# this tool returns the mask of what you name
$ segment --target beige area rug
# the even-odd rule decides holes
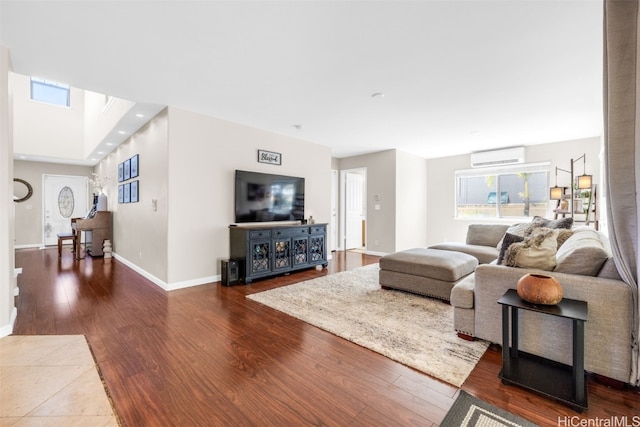
[[[250,295],[248,298],[288,314],[434,377],[459,387],[462,385],[488,347],[488,343],[483,341],[470,342],[458,338],[453,327],[453,307],[440,301],[398,291],[382,290],[378,282],[379,265],[375,264],[368,266]]]

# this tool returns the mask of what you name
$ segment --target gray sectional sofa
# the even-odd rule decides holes
[[[508,231],[523,233],[523,225],[515,226],[476,224],[469,226],[466,243],[443,243],[430,247],[442,251],[460,252],[475,256],[480,261],[474,272],[456,283],[451,289],[450,302],[454,309],[454,327],[462,338],[477,338],[501,344],[501,306],[496,302],[509,289],[515,289],[519,278],[530,272],[551,275],[557,278],[562,286],[565,298],[587,301],[588,305],[588,319],[585,325],[585,369],[590,372],[623,382],[629,383],[631,368],[632,294],[630,286],[621,280],[610,254],[609,242],[605,235],[588,227],[574,227],[564,235],[565,242],[553,253],[552,271],[515,265],[509,266],[497,264],[503,238]],[[572,350],[572,324],[568,319],[552,316],[541,316],[534,312],[521,311],[520,350],[566,364],[571,364]],[[559,232],[547,233],[557,238]]]

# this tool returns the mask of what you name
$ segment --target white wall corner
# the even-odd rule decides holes
[[[17,317],[17,308],[13,307],[10,318],[10,323],[7,325],[0,327],[0,338],[11,335],[13,332],[15,321]]]
[[[117,261],[121,262],[136,272],[152,282],[156,285],[164,290],[168,290],[168,284],[160,279],[149,273],[135,264],[113,252],[112,255]]]
[[[117,261],[121,262],[159,287],[166,291],[176,290],[211,283],[222,280],[220,275],[206,277],[179,282],[171,283],[167,283],[149,273],[135,264],[113,252],[113,256]]]

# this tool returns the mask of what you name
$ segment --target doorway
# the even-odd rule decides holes
[[[342,175],[344,186],[343,210],[344,238],[344,250],[357,249],[364,249],[366,245],[366,169],[362,168],[342,171]]]
[[[333,252],[337,250],[339,246],[338,241],[339,243],[338,222],[339,191],[339,175],[338,171],[332,169],[331,174],[331,218],[330,229],[331,239],[330,250]]]
[[[43,174],[43,235],[42,239],[44,246],[57,245],[57,233],[71,232],[71,218],[84,217],[88,211],[88,177],[79,176],[49,175]]]

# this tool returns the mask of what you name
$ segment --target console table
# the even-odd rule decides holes
[[[587,303],[583,301],[564,299],[556,305],[535,305],[522,300],[514,289],[510,289],[497,302],[502,305],[502,369],[499,375],[504,384],[515,384],[555,399],[566,404],[579,412],[588,408],[587,383],[585,379],[584,362],[584,324],[587,320],[588,312]],[[547,315],[563,317],[571,320],[573,324],[573,355],[572,367],[518,350],[519,330],[518,326],[519,310],[525,310]],[[511,349],[509,345],[509,310],[511,310]]]
[[[240,277],[247,285],[256,279],[287,273],[320,265],[327,267],[326,232],[328,224],[293,225],[273,225],[254,225],[230,226],[230,257],[239,261]]]

